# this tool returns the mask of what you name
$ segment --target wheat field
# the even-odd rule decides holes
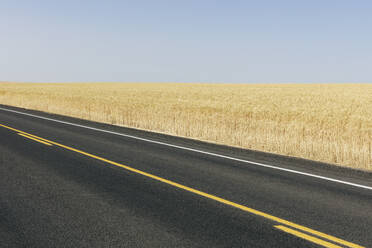
[[[305,158],[365,170],[372,171],[372,84],[197,84],[143,83],[54,83],[50,84],[22,83],[0,83],[0,104],[3,104],[38,110],[107,123],[137,128],[198,139],[222,144],[285,155]]]

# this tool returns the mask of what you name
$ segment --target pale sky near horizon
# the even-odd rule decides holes
[[[65,82],[88,82],[92,81],[119,82],[222,82],[226,83],[339,82],[372,82],[372,1],[355,0],[269,1],[216,1],[206,0],[170,1],[94,1],[44,1],[6,0],[0,2],[0,81]]]

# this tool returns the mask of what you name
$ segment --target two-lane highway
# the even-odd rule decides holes
[[[313,162],[248,151],[163,135],[4,106],[0,106],[0,238],[2,247],[335,247],[372,247],[372,174],[340,169]]]

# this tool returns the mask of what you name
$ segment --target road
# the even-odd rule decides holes
[[[228,147],[192,140],[43,113],[0,105],[0,247],[333,247],[372,247],[372,174],[349,170],[305,160]]]

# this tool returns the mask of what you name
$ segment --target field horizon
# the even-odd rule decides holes
[[[367,83],[353,84],[340,83],[316,84],[305,83],[297,84],[290,83],[266,84],[178,83],[49,83],[22,83],[0,82],[0,104],[32,109],[106,123],[158,132],[242,148],[314,160],[367,171],[372,171],[372,112],[369,107],[372,103],[372,85]]]

